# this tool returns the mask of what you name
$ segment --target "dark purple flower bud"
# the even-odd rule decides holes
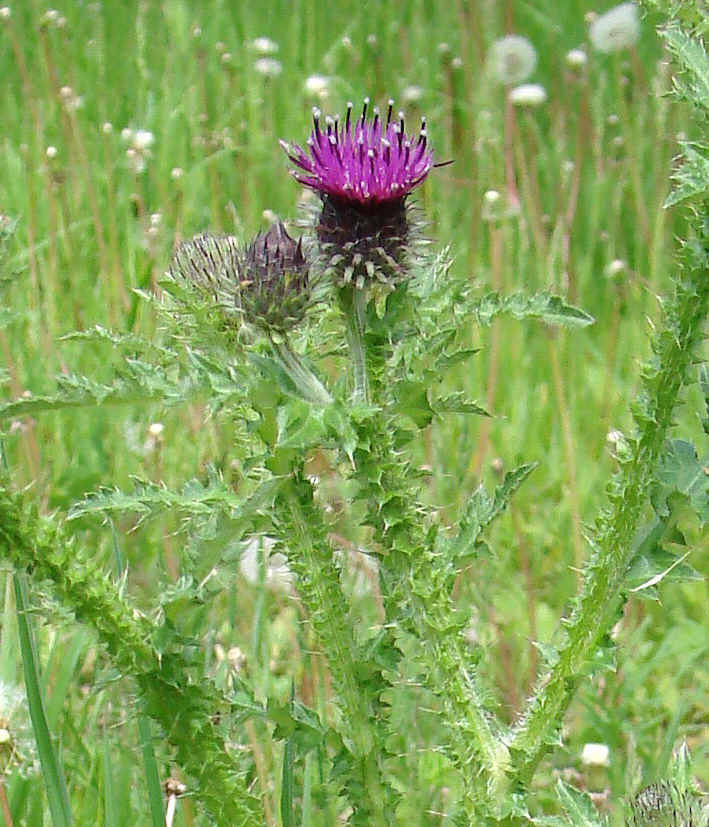
[[[709,813],[699,799],[691,793],[680,790],[675,784],[661,781],[644,788],[630,803],[630,815],[626,822],[626,827],[696,827],[707,824]]]
[[[227,324],[241,326],[244,320],[265,330],[286,331],[302,321],[311,299],[309,284],[309,263],[300,244],[289,236],[282,223],[278,222],[265,234],[259,234],[244,251],[233,236],[220,236],[204,233],[180,244],[174,254],[169,271],[175,280],[185,282],[212,301]]]
[[[368,117],[369,100],[365,99],[362,115],[355,120],[352,116],[352,103],[348,104],[344,125],[328,116],[322,126],[320,110],[314,109],[314,129],[307,143],[308,151],[282,141],[282,146],[296,168],[291,172],[297,181],[319,194],[322,204],[315,217],[315,226],[326,270],[334,273],[339,284],[353,283],[358,287],[377,281],[392,285],[405,277],[416,229],[407,206],[407,197],[426,177],[434,165],[432,151],[427,144],[427,132],[423,121],[418,137],[406,135],[403,113],[393,118],[393,101],[389,102],[386,119],[382,121],[378,107],[373,108],[371,121]]]
[[[302,321],[311,302],[311,292],[309,284],[309,263],[302,249],[302,243],[291,238],[281,222],[277,222],[264,234],[259,234],[246,250],[243,258],[238,293],[238,303],[247,321],[264,328],[284,332]]]

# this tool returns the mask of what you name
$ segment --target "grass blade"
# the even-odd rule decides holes
[[[71,827],[72,822],[68,796],[60,762],[52,741],[45,713],[39,681],[36,657],[27,616],[28,608],[24,582],[19,574],[14,574],[14,585],[20,646],[29,710],[37,745],[48,803],[54,827]]]
[[[151,816],[152,827],[164,827],[165,819],[163,804],[163,795],[150,727],[150,721],[147,715],[141,712],[138,717],[139,734],[143,757]]]

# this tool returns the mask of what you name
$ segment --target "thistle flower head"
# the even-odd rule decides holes
[[[209,300],[213,302],[227,324],[241,325],[244,320],[263,329],[271,329],[282,332],[291,328],[303,319],[310,302],[310,292],[308,283],[309,263],[300,244],[289,236],[282,223],[278,222],[266,233],[258,235],[244,251],[233,236],[217,236],[204,232],[179,245],[169,267],[172,277],[188,284]]]
[[[314,130],[307,142],[308,154],[297,145],[281,144],[297,168],[292,174],[301,184],[323,194],[365,205],[375,204],[402,199],[426,178],[433,165],[433,152],[427,145],[427,133],[424,119],[417,139],[406,135],[403,113],[393,118],[393,101],[389,101],[386,122],[382,121],[378,107],[374,107],[371,121],[367,120],[369,100],[365,99],[362,115],[356,119],[352,118],[353,104],[348,103],[345,121],[341,126],[338,119],[327,117],[323,129],[320,122],[321,112],[316,107],[313,111]]]
[[[407,135],[403,113],[394,118],[393,101],[389,101],[386,117],[382,119],[378,107],[372,108],[372,118],[368,118],[369,100],[365,99],[361,117],[353,118],[353,106],[349,102],[344,122],[328,117],[321,124],[321,112],[316,108],[313,112],[314,127],[305,151],[295,144],[280,142],[295,167],[292,172],[295,179],[320,196],[321,206],[315,216],[315,226],[326,271],[334,272],[340,284],[354,283],[358,287],[377,281],[391,285],[404,277],[406,264],[410,253],[413,227],[407,205],[407,198],[418,185],[422,183],[434,165],[424,118],[418,136]]]
[[[267,233],[258,235],[246,250],[241,265],[241,276],[238,293],[239,306],[248,321],[262,328],[283,332],[297,325],[304,317],[311,300],[309,285],[309,263],[303,251],[301,240],[297,242],[289,236],[283,224],[279,221],[273,225]]]
[[[681,790],[673,783],[660,781],[650,785],[642,790],[630,803],[630,813],[626,821],[626,827],[705,827],[709,821],[709,809],[701,800],[691,793]]]
[[[631,47],[637,42],[640,32],[640,25],[638,7],[635,2],[624,2],[599,16],[592,22],[589,32],[593,47],[600,52],[607,53],[618,51]]]

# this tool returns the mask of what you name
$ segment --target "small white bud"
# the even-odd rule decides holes
[[[536,107],[542,105],[547,99],[547,93],[544,85],[534,83],[522,84],[511,89],[508,96],[511,103],[516,106]]]
[[[583,68],[589,59],[585,50],[581,48],[573,48],[566,55],[566,62],[569,67],[577,69]]]
[[[588,743],[584,745],[581,755],[581,763],[586,766],[595,766],[608,767],[610,764],[610,751],[608,745],[597,743]]]

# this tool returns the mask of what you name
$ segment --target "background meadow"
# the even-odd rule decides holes
[[[682,207],[664,209],[680,135],[690,130],[683,109],[669,96],[673,77],[651,15],[643,17],[636,47],[602,55],[589,44],[587,16],[607,9],[592,2],[331,2],[147,2],[67,2],[51,7],[29,0],[0,9],[0,71],[2,90],[0,212],[5,226],[18,221],[3,275],[0,350],[5,400],[80,385],[82,376],[110,385],[131,346],[115,348],[111,337],[66,337],[95,328],[162,341],[165,323],[145,296],[159,288],[177,241],[206,229],[249,239],[275,218],[297,219],[303,190],[288,174],[278,138],[305,144],[314,106],[331,115],[368,96],[383,107],[391,96],[414,128],[423,114],[437,161],[454,161],[432,173],[416,198],[435,251],[449,248],[452,276],[465,278],[481,293],[550,290],[594,316],[595,325],[572,331],[505,317],[464,332],[479,355],[445,377],[451,391],[462,390],[495,416],[485,419],[453,414],[434,420],[415,441],[415,462],[426,474],[426,495],[448,524],[480,482],[490,485],[523,461],[540,463],[488,538],[494,554],[458,581],[459,599],[479,607],[469,638],[479,645],[486,691],[511,722],[529,694],[543,650],[570,604],[587,551],[584,533],[603,503],[603,488],[615,466],[613,432],[628,430],[640,360],[648,356],[647,337],[669,285],[685,223]],[[709,784],[707,585],[702,581],[658,586],[654,601],[631,598],[616,629],[617,658],[581,688],[565,721],[563,743],[546,758],[535,779],[541,809],[557,776],[594,793],[599,808],[618,820],[625,795],[665,774],[674,748],[686,740],[700,784]],[[240,546],[215,573],[211,557],[194,558],[176,509],[145,521],[117,510],[113,521],[78,515],[70,524],[78,542],[95,556],[97,569],[125,569],[125,588],[145,611],[179,612],[179,578],[188,569],[211,595],[201,608],[188,608],[180,628],[199,639],[210,674],[244,671],[263,696],[288,701],[290,693],[323,711],[330,684],[308,624],[281,568],[239,565]],[[220,475],[237,490],[245,470],[232,417],[209,402],[112,404],[6,419],[2,424],[2,456],[16,487],[28,486],[41,511],[67,511],[103,486],[130,491],[135,477],[178,489],[187,481]],[[48,723],[59,747],[76,824],[147,824],[150,811],[134,687],[118,677],[93,635],[39,595],[31,598],[42,611],[33,616]],[[439,790],[441,813],[453,776],[436,754],[437,716],[421,709],[414,744],[409,810],[422,825],[446,823],[418,790]],[[544,103],[511,108],[489,62],[492,44],[508,31],[529,37],[539,57],[531,80],[547,89]],[[246,725],[270,824],[279,823],[281,744],[266,726]],[[8,770],[5,781],[14,824],[48,823],[41,778]],[[23,684],[11,574],[7,573],[0,643],[0,679],[8,688]],[[691,388],[675,433],[701,442],[703,403]],[[691,563],[707,576],[706,540],[689,517],[676,528],[694,549]],[[159,778],[180,777],[157,733],[153,733]],[[349,584],[369,613],[372,593],[362,586],[372,575],[362,563]],[[202,824],[188,795],[178,801],[174,824]],[[585,744],[607,745],[608,762],[582,761]],[[327,475],[324,459],[309,458],[311,474]],[[342,493],[334,484],[327,494],[336,515]]]

